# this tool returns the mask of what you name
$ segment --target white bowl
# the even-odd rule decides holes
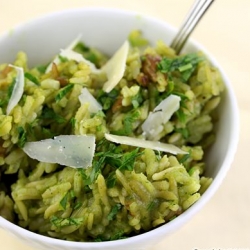
[[[53,13],[21,25],[7,32],[0,37],[0,63],[7,62],[13,62],[18,51],[22,50],[27,53],[30,65],[34,65],[46,63],[58,52],[60,48],[65,48],[77,35],[82,34],[82,39],[87,44],[98,48],[107,54],[112,54],[127,37],[130,31],[136,29],[140,29],[148,40],[153,44],[160,39],[169,44],[176,31],[166,23],[147,16],[136,13],[114,9],[96,8],[85,8],[83,9],[76,9]],[[202,49],[211,61],[221,72],[226,85],[226,91],[221,105],[220,120],[217,129],[217,140],[208,154],[206,159],[207,165],[207,174],[215,180],[203,195],[199,201],[178,217],[170,222],[146,233],[126,239],[107,242],[82,243],[65,241],[42,236],[24,229],[11,223],[0,217],[0,227],[19,237],[24,243],[32,246],[37,249],[56,249],[60,250],[69,249],[73,250],[78,249],[145,249],[155,244],[187,222],[191,217],[197,213],[216,191],[221,183],[232,162],[237,147],[239,131],[239,122],[238,111],[235,97],[228,78],[214,58],[198,44],[192,41],[187,44],[185,51],[190,52]]]

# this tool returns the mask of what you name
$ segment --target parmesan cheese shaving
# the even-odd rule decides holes
[[[123,44],[109,60],[101,69],[101,70],[107,74],[108,81],[104,83],[103,90],[108,93],[109,92],[117,85],[122,78],[124,74],[126,66],[126,61],[129,49],[129,42],[126,40]]]
[[[67,46],[66,50],[73,50],[75,46],[79,43],[81,36],[81,34],[80,34]],[[48,73],[52,68],[53,63],[58,64],[60,63],[60,59],[59,56],[56,56],[54,60],[47,66],[45,74],[46,73]]]
[[[17,105],[21,98],[24,90],[24,73],[23,68],[12,65],[8,65],[13,68],[17,71],[17,75],[15,81],[13,90],[10,98],[8,104],[6,111],[6,114],[9,115],[13,108]]]
[[[166,98],[157,106],[155,107],[154,111],[149,113],[149,115],[142,125],[142,129],[147,139],[155,140],[159,140],[158,135],[162,132],[164,128],[164,124],[168,122],[171,117],[180,107],[180,103],[181,99],[179,96],[175,95],[171,95]]]
[[[61,50],[60,56],[61,55],[63,57],[67,58],[69,60],[74,60],[79,63],[82,62],[89,66],[92,72],[95,73],[100,73],[100,70],[96,68],[95,64],[94,64],[88,60],[85,59],[81,54],[69,49],[65,49],[67,50]]]
[[[89,103],[89,108],[88,108],[90,113],[96,113],[101,110],[102,110],[102,107],[100,103],[98,102],[97,101],[89,91],[87,88],[83,88],[81,91],[81,93],[78,98],[79,98],[80,103],[83,105],[86,103]]]
[[[158,141],[152,141],[135,138],[124,136],[120,136],[109,134],[106,133],[105,136],[106,139],[110,141],[115,143],[128,145],[136,147],[147,148],[151,148],[149,149],[156,150],[171,153],[176,155],[177,154],[188,154],[188,152],[182,150],[174,145],[170,144],[163,143]]]
[[[63,165],[78,168],[86,168],[92,165],[92,162],[95,150],[95,135],[61,135],[59,136],[53,138],[55,139],[49,139],[33,142],[28,142],[24,145],[23,150],[30,158],[35,159],[41,162],[53,163],[57,163]]]

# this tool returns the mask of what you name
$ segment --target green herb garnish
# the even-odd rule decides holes
[[[42,119],[55,121],[56,122],[60,124],[65,123],[66,121],[66,119],[58,114],[54,112],[54,110],[45,106],[43,110],[40,118]]]
[[[55,227],[59,228],[67,226],[71,226],[73,225],[77,226],[81,225],[81,224],[84,220],[84,218],[59,218],[56,216],[52,216],[52,219],[51,217],[50,221]]]
[[[134,164],[135,160],[138,156],[142,154],[143,153],[138,153],[139,149],[140,148],[136,148],[136,149],[130,152],[128,152],[122,155],[121,159],[121,163],[119,169],[121,170],[125,170],[132,171],[134,168]]]
[[[37,66],[36,68],[40,73],[44,74],[45,73],[48,66],[49,65],[39,65],[41,66]]]
[[[64,210],[66,210],[68,199],[68,197],[69,193],[67,192],[60,202],[60,204]]]
[[[157,201],[155,200],[154,200],[150,202],[147,207],[147,210],[152,211],[155,207],[157,205]]]
[[[108,213],[108,217],[107,217],[109,221],[114,219],[118,212],[121,210],[122,206],[119,202],[118,204],[117,204],[114,206],[112,208],[109,214]]]
[[[136,95],[132,97],[132,102],[133,108],[137,109],[135,108],[137,108],[142,104],[143,100],[142,92],[140,90]]]
[[[113,90],[108,93],[107,93],[102,90],[99,91],[97,98],[98,102],[100,102],[102,105],[104,111],[105,109],[105,111],[110,109],[116,100],[119,94],[119,92],[115,89],[113,89]]]
[[[25,79],[26,78],[35,84],[39,86],[40,84],[40,83],[36,77],[28,72],[25,72],[24,77],[25,75]]]
[[[82,202],[77,202],[73,208],[73,210],[77,210],[78,209],[82,206]]]
[[[187,128],[178,128],[174,130],[179,133],[184,137],[182,138],[187,139],[189,136],[189,132]]]
[[[188,154],[186,154],[183,156],[182,157],[179,161],[180,164],[182,164],[187,161],[190,157],[190,153]]]
[[[74,84],[68,84],[68,85],[61,89],[60,90],[58,93],[55,97],[56,102],[58,102],[70,92],[74,86]]]
[[[21,148],[23,148],[25,144],[27,141],[27,134],[23,127],[17,127],[18,135],[19,133],[17,145]]]
[[[134,121],[135,123],[138,119],[140,115],[140,113],[137,109],[133,109],[124,116],[124,118],[123,122],[124,126],[123,129],[118,130],[116,131],[112,131],[113,134],[119,135],[130,136],[133,131]]]
[[[174,72],[179,72],[183,81],[187,82],[196,68],[199,62],[203,61],[205,59],[196,53],[192,53],[190,54],[178,57],[173,59],[164,57],[158,64],[158,68],[162,73],[166,73],[171,75]]]

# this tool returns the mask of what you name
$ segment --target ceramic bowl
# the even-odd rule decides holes
[[[82,40],[87,44],[97,48],[106,53],[111,55],[127,37],[131,30],[138,29],[142,31],[144,36],[153,44],[160,39],[169,44],[177,31],[165,22],[133,12],[129,12],[116,9],[94,8],[83,8],[63,11],[47,15],[20,25],[8,31],[0,36],[0,63],[7,62],[13,62],[18,51],[22,50],[26,52],[28,56],[30,66],[45,63],[58,53],[60,48],[64,48],[75,38],[82,33]],[[125,239],[108,242],[103,242],[83,243],[60,240],[47,237],[31,232],[11,223],[0,217],[0,227],[8,231],[20,239],[26,244],[34,247],[34,249],[55,249],[59,250],[94,249],[146,249],[163,239],[189,221],[204,205],[212,196],[216,191],[222,182],[232,162],[237,146],[239,130],[238,117],[238,111],[235,97],[229,80],[221,67],[209,52],[204,49],[200,44],[190,40],[185,49],[186,52],[201,50],[205,53],[214,65],[221,71],[226,87],[226,89],[220,109],[220,118],[217,128],[217,138],[216,142],[206,156],[207,170],[206,174],[215,180],[203,195],[199,201],[178,217],[170,222],[146,233]]]

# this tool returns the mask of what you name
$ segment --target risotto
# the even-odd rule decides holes
[[[150,45],[138,31],[133,31],[125,42],[110,59],[100,51],[85,44],[77,39],[67,48],[58,53],[52,61],[45,65],[38,65],[29,69],[25,52],[18,52],[15,62],[8,62],[0,66],[0,215],[19,226],[40,234],[56,238],[74,241],[109,241],[133,236],[153,229],[174,219],[197,201],[213,180],[205,175],[204,152],[215,140],[214,125],[217,119],[216,111],[221,99],[224,86],[219,72],[206,58],[201,52],[179,55],[160,40],[155,46]]]

